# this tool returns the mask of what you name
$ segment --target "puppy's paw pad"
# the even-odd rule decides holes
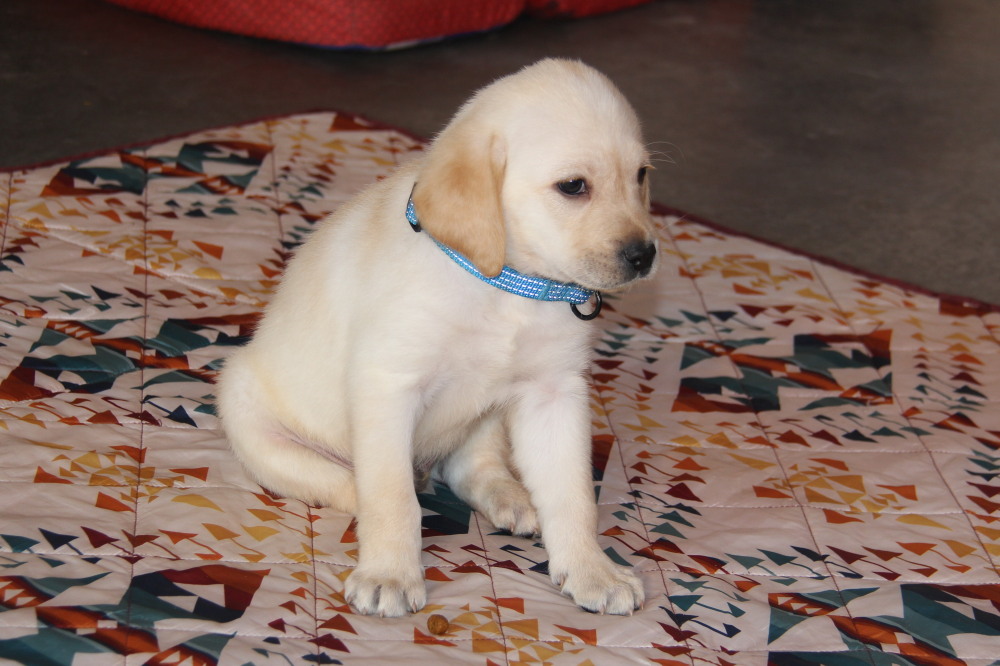
[[[587,611],[601,614],[628,615],[641,608],[645,599],[644,589],[641,580],[628,568],[618,566],[609,564],[566,575],[562,583],[562,591],[573,599],[575,603]]]
[[[426,586],[421,576],[404,576],[365,571],[358,568],[348,578],[345,585],[345,596],[347,601],[358,613],[368,615],[378,615],[384,617],[398,617],[421,610],[426,602]]]

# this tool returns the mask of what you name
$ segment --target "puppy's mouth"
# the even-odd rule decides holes
[[[635,281],[649,276],[655,271],[658,248],[654,241],[634,241],[622,245],[618,251],[610,256],[606,254],[592,255],[582,262],[582,270],[577,283],[589,289],[603,291],[614,291],[624,288]]]

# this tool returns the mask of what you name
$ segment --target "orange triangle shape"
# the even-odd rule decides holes
[[[212,535],[217,540],[235,539],[241,535],[223,526],[207,523],[203,523],[203,525]]]
[[[472,649],[474,653],[493,652],[506,653],[506,647],[498,641],[494,639],[485,637],[477,632],[473,632],[472,645]]]
[[[953,540],[944,540],[944,541],[958,557],[965,557],[977,551],[977,548],[961,542]]]
[[[117,500],[103,493],[98,493],[97,499],[94,505],[99,508],[123,512],[128,512],[132,511],[132,508]]]
[[[844,504],[852,504],[860,499],[864,497],[864,493],[851,492],[839,491],[838,495]]]
[[[342,615],[338,614],[333,617],[323,622],[319,627],[323,629],[332,629],[340,631],[345,631],[350,633],[357,634],[350,622]]]
[[[701,465],[691,457],[687,457],[674,465],[675,468],[693,471],[700,471],[708,469],[708,468]]]
[[[589,645],[597,645],[597,631],[593,629],[577,629],[568,627],[561,625],[554,625],[557,627],[570,633],[579,638]]]
[[[428,567],[425,571],[425,579],[442,582],[448,582],[452,580],[437,567]]]
[[[848,471],[848,467],[846,463],[840,460],[835,459],[821,458],[813,458],[814,461],[825,465],[829,467],[840,469],[844,471]]]
[[[169,537],[171,541],[175,544],[180,542],[180,541],[196,537],[198,535],[195,533],[187,533],[175,532],[164,530],[159,530],[164,534]]]
[[[735,292],[739,294],[750,295],[763,295],[764,292],[745,287],[736,282],[733,286]]]
[[[452,642],[444,640],[428,634],[421,632],[418,628],[414,627],[414,638],[413,642],[416,644],[420,644],[441,645],[454,647],[456,644]]]
[[[224,248],[221,246],[199,241],[192,241],[196,246],[208,254],[216,259],[221,260],[222,258]]]
[[[34,479],[34,483],[53,483],[72,484],[72,481],[58,477],[44,470],[40,467],[37,467]]]
[[[491,599],[500,607],[508,608],[522,614],[524,613],[524,600],[521,598],[496,598],[498,599]]]
[[[189,476],[193,476],[203,481],[207,480],[209,468],[207,467],[203,467],[199,468],[173,468],[169,470],[172,472]]]
[[[829,509],[823,509],[827,522],[833,524],[840,524],[852,522],[863,522],[861,519],[852,517]]]
[[[504,627],[515,630],[536,640],[539,638],[539,627],[537,619],[527,619],[523,620],[517,620],[508,622],[504,622]]]
[[[922,555],[931,550],[935,547],[935,544],[921,543],[898,543],[899,546],[918,555]]]
[[[769,488],[761,486],[753,486],[756,497],[782,499],[791,497],[791,495],[772,488]]]
[[[884,561],[888,561],[902,555],[902,553],[880,549],[875,549],[867,547],[863,548],[867,550],[878,557],[880,559]]]
[[[816,491],[809,487],[805,487],[804,489],[807,501],[810,502],[816,502],[830,504],[840,503]]]
[[[912,501],[918,500],[916,489],[914,485],[904,485],[900,486],[879,484],[880,487],[890,490],[900,496]]]
[[[859,492],[864,493],[865,489],[864,480],[862,476],[858,475],[837,475],[828,477],[830,480]]]

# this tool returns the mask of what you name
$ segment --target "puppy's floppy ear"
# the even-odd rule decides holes
[[[433,144],[420,171],[413,196],[414,206],[422,227],[435,238],[468,258],[480,272],[489,277],[498,276],[504,265],[506,240],[501,201],[505,164],[504,149],[499,139],[471,123],[459,121],[446,128]]]

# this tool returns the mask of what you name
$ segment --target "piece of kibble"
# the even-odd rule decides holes
[[[445,616],[438,614],[433,614],[428,617],[427,623],[427,627],[430,633],[434,635],[443,635],[449,630],[449,622]]]

